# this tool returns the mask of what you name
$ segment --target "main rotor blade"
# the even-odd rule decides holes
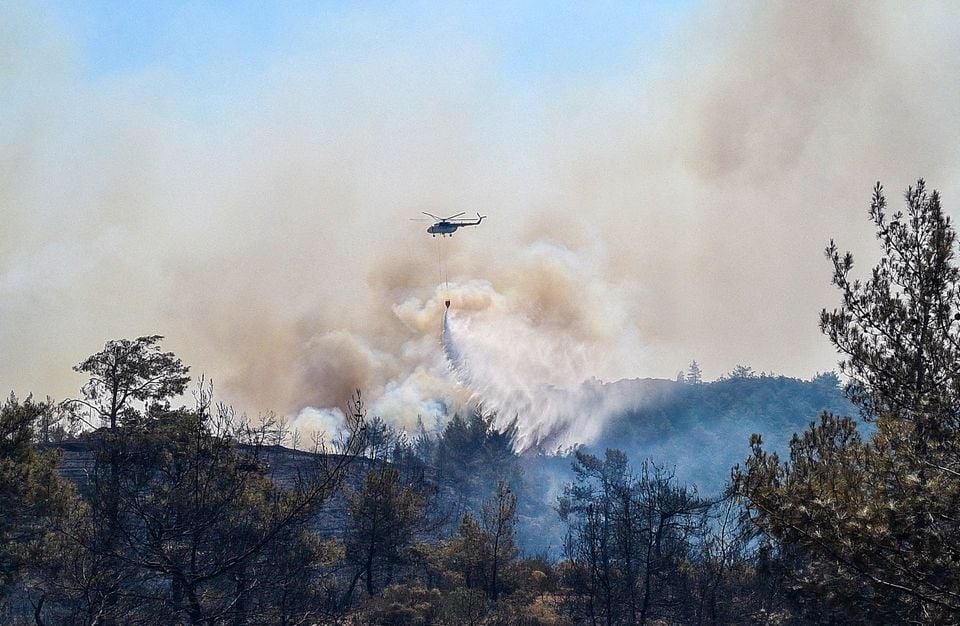
[[[454,219],[459,217],[465,214],[465,212],[461,212],[457,214],[449,217],[443,218],[441,218],[445,221]]]
[[[422,211],[422,213],[438,221],[442,221],[446,218],[441,218],[439,217],[424,211]]]

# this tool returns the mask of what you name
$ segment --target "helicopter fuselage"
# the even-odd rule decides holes
[[[427,228],[427,232],[435,236],[440,235],[444,236],[451,235],[459,228],[459,224],[453,224],[455,223],[441,221],[432,225]]]
[[[482,216],[478,214],[478,220],[440,220],[428,227],[425,231],[434,236],[438,235],[445,236],[451,236],[459,228],[465,226],[475,226],[481,223],[486,216]]]

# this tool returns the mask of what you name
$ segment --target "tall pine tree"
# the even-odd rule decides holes
[[[794,577],[809,616],[824,621],[903,623],[955,622],[960,619],[960,479],[960,273],[955,262],[955,232],[936,191],[928,193],[922,180],[906,191],[906,210],[888,215],[881,185],[875,187],[870,212],[883,255],[866,280],[852,279],[853,259],[831,243],[826,252],[833,265],[833,282],[841,293],[841,307],[821,313],[821,328],[842,355],[841,370],[850,379],[846,390],[865,420],[876,425],[871,438],[861,438],[854,419],[825,414],[804,433],[793,438],[788,462],[764,450],[758,435],[752,441],[753,453],[744,468],[735,470],[736,487],[747,500],[754,521],[797,561]]]

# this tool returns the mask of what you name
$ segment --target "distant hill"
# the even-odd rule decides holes
[[[695,485],[700,493],[707,496],[720,493],[730,476],[731,468],[748,457],[750,434],[761,433],[766,448],[785,453],[792,435],[803,430],[824,411],[852,415],[856,410],[843,395],[837,377],[831,373],[804,380],[780,376],[759,376],[723,379],[714,382],[695,384],[659,379],[634,379],[602,384],[599,391],[616,405],[626,408],[606,419],[596,442],[579,448],[601,456],[608,447],[627,452],[635,468],[646,458],[674,471],[679,482]],[[520,531],[528,550],[556,553],[563,528],[552,509],[564,484],[572,480],[571,453],[558,455],[527,453],[523,463],[530,501],[524,509]]]
[[[660,464],[676,467],[677,476],[681,481],[695,483],[704,493],[720,489],[729,475],[732,466],[743,461],[749,455],[749,438],[752,433],[760,433],[769,448],[786,452],[791,435],[802,430],[824,410],[849,415],[856,411],[843,395],[835,374],[825,374],[808,381],[780,376],[760,376],[722,379],[711,383],[693,384],[655,379],[624,380],[605,385],[605,393],[636,400],[630,408],[608,420],[599,439],[589,448],[601,452],[607,448],[617,448],[626,452],[635,460],[649,458]]]

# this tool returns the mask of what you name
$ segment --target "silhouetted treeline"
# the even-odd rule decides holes
[[[671,469],[646,460],[633,467],[625,453],[610,449],[600,457],[581,449],[567,456],[517,455],[516,428],[497,429],[494,416],[478,412],[455,416],[437,432],[403,433],[378,416],[368,417],[358,393],[351,406],[348,433],[339,441],[303,443],[270,415],[252,424],[212,401],[212,388],[201,380],[193,391],[195,406],[172,408],[170,400],[188,390],[187,368],[173,355],[159,350],[159,337],[112,341],[77,368],[91,377],[78,398],[58,404],[10,397],[0,411],[2,429],[3,618],[12,623],[57,624],[249,624],[272,623],[529,624],[685,622],[736,623],[746,616],[788,616],[777,550],[759,537],[735,498],[702,494],[675,479]],[[541,479],[559,463],[568,466],[555,493]],[[306,451],[280,447],[293,442]],[[551,553],[530,549],[553,545]]]
[[[251,424],[212,404],[210,387],[200,382],[194,408],[172,408],[169,398],[187,389],[186,368],[171,354],[158,351],[159,336],[113,341],[80,368],[92,376],[81,397],[58,405],[10,396],[0,411],[2,434],[0,496],[3,500],[2,613],[4,623],[65,624],[253,624],[338,623],[401,624],[549,624],[696,619],[717,623],[776,604],[760,591],[748,534],[732,500],[708,501],[651,462],[632,469],[624,453],[610,450],[602,460],[581,451],[572,456],[574,477],[549,514],[561,523],[555,556],[529,554],[518,537],[518,524],[526,517],[544,515],[540,486],[525,479],[513,429],[497,430],[493,417],[479,412],[453,417],[440,432],[408,436],[377,417],[367,419],[359,394],[353,401],[350,434],[326,446],[317,440],[308,454],[276,447],[289,434],[272,418]],[[73,432],[77,421],[99,427]]]

